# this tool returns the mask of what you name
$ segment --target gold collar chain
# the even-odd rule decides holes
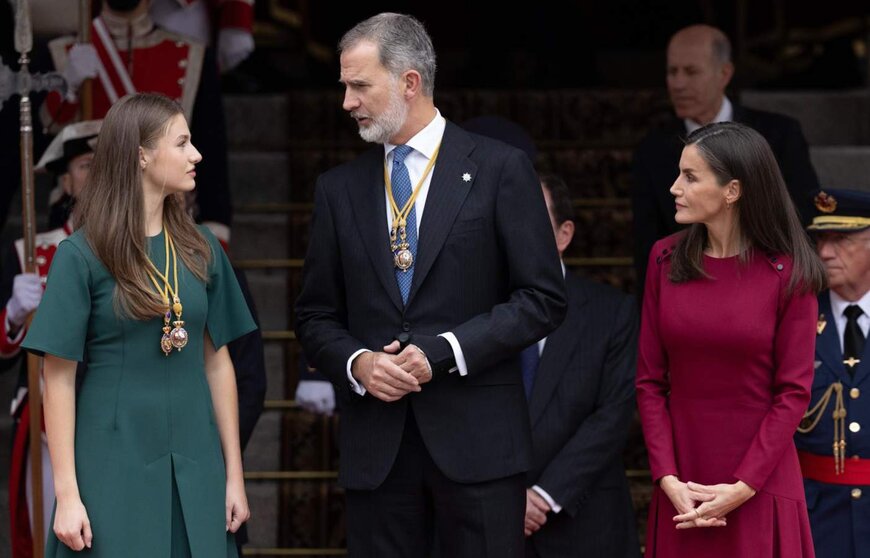
[[[174,243],[168,230],[165,230],[165,268],[164,273],[160,272],[148,257],[147,261],[151,269],[145,270],[164,302],[164,312],[163,316],[164,324],[162,328],[163,334],[160,343],[161,349],[167,357],[174,347],[179,351],[187,345],[189,338],[182,319],[183,307],[179,296],[177,255]],[[170,283],[169,279],[170,259],[170,253],[172,261],[174,288]],[[173,311],[177,319],[171,323],[174,327],[169,326]],[[170,307],[170,295],[172,295],[172,304]],[[158,281],[157,276],[161,279],[162,283]]]
[[[385,187],[392,214],[392,224],[390,232],[390,248],[394,258],[394,265],[400,270],[405,272],[412,267],[414,259],[413,254],[410,250],[410,245],[407,241],[407,219],[426,179],[432,170],[439,154],[440,141],[411,195],[400,210],[392,193],[391,179],[385,159],[384,164],[384,175]],[[410,225],[416,227],[416,222]]]

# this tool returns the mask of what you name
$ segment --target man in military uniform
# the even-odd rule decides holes
[[[865,556],[870,545],[870,381],[870,354],[865,354],[865,341],[870,325],[870,193],[847,190],[824,190],[815,196],[815,217],[808,228],[816,238],[817,250],[825,266],[829,289],[819,294],[819,312],[815,358],[815,374],[810,407],[798,430],[796,438],[805,485],[809,515],[817,558],[845,558]]]
[[[137,92],[154,92],[164,94],[180,103],[190,124],[193,139],[203,155],[203,162],[197,166],[199,221],[208,226],[225,247],[229,243],[232,212],[228,181],[226,127],[220,91],[218,70],[213,51],[200,43],[156,26],[147,12],[151,0],[106,0],[98,17],[92,21],[91,44],[76,44],[77,39],[71,36],[55,39],[49,45],[54,65],[66,78],[69,88],[65,97],[56,92],[49,93],[40,111],[43,124],[49,131],[77,120],[81,111],[79,89],[86,79],[91,79],[92,87],[91,109],[94,118],[102,118],[114,102],[125,95]]]
[[[17,358],[20,353],[20,344],[26,332],[26,319],[37,307],[41,299],[46,278],[58,244],[72,233],[71,223],[67,222],[61,226],[37,235],[35,244],[37,273],[24,273],[24,241],[20,238],[9,251],[0,276],[0,299],[5,303],[0,314],[0,367],[7,368],[22,360],[21,372],[17,389],[11,405],[11,410],[16,426],[13,436],[13,445],[9,478],[9,495],[13,558],[30,557],[32,550],[31,533],[32,495],[28,449],[29,417],[26,360]],[[73,200],[85,185],[93,155],[93,142],[98,134],[102,120],[76,123],[66,127],[56,136],[37,165],[35,170],[45,170],[55,175],[66,197]],[[42,457],[44,526],[49,529],[54,500],[52,473],[47,446],[43,437]]]

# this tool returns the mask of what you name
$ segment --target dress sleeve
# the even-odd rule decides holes
[[[47,354],[73,361],[83,361],[91,306],[90,275],[88,262],[77,246],[70,240],[65,240],[60,243],[52,261],[46,284],[46,289],[27,334],[22,344],[23,348],[40,356]]]
[[[204,225],[198,228],[206,238],[211,248],[212,258],[207,289],[208,305],[207,328],[215,348],[217,349],[257,328],[229,261],[217,238]]]
[[[773,350],[775,368],[772,386],[772,403],[742,460],[734,473],[734,477],[745,482],[756,490],[763,488],[769,476],[780,462],[785,451],[793,442],[793,436],[810,400],[814,369],[814,357],[818,304],[817,297],[811,293],[796,293],[783,300],[780,305]]]
[[[656,243],[650,254],[646,273],[638,351],[638,359],[636,383],[638,408],[648,452],[652,476],[654,483],[666,475],[678,475],[672,430],[672,423],[668,408],[668,394],[670,390],[668,371],[668,357],[660,336],[660,306],[659,301],[662,259],[659,253],[662,243]]]

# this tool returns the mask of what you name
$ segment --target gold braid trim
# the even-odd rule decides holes
[[[806,412],[801,423],[807,420],[811,420],[810,424],[805,427],[799,425],[797,431],[803,434],[811,432],[818,424],[834,393],[836,394],[832,416],[834,423],[833,453],[835,462],[835,474],[843,474],[845,459],[845,425],[846,411],[843,396],[843,387],[841,382],[833,382],[815,405]]]

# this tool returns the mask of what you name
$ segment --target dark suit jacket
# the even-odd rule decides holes
[[[473,135],[448,122],[422,217],[413,281],[407,305],[403,305],[389,249],[383,175],[384,151],[380,145],[351,162],[328,171],[318,179],[310,244],[305,262],[302,290],[296,304],[296,332],[309,362],[333,381],[342,409],[340,484],[350,489],[372,489],[380,485],[390,471],[402,437],[406,412],[412,409],[426,446],[439,469],[450,479],[461,482],[481,482],[527,471],[531,458],[531,443],[518,351],[548,334],[562,321],[565,306],[564,283],[540,185],[528,158],[520,151],[495,140]],[[401,332],[409,332],[436,368],[435,378],[419,392],[386,404],[368,394],[362,397],[350,391],[345,368],[349,357],[360,348],[379,350]],[[466,377],[440,370],[448,367],[453,354],[447,341],[435,335],[450,331],[461,345],[469,373]]]
[[[639,557],[636,524],[622,458],[627,436],[634,413],[634,383],[637,343],[637,312],[632,298],[613,288],[568,274],[566,278],[568,312],[562,325],[547,338],[533,386],[529,403],[534,449],[533,466],[527,476],[527,486],[539,485],[563,508],[559,514],[550,514],[544,527],[531,537],[540,558],[575,556]]]
[[[669,190],[679,173],[679,161],[687,134],[682,120],[675,117],[666,125],[652,131],[644,138],[635,151],[633,165],[632,199],[635,246],[634,262],[637,273],[637,285],[643,286],[649,250],[655,242],[684,228],[674,220],[675,209],[674,199]],[[774,113],[754,110],[733,103],[734,121],[748,125],[765,137],[777,159],[788,189],[805,224],[811,220],[813,212],[811,192],[819,188],[819,182],[810,160],[808,147],[799,123],[794,119]]]

